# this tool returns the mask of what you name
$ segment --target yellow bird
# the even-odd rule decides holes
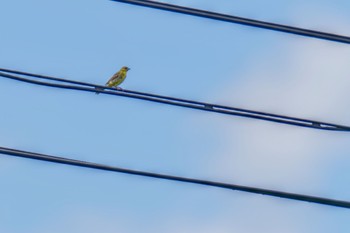
[[[123,66],[122,68],[109,79],[105,85],[108,87],[112,88],[114,87],[119,90],[123,90],[119,87],[118,87],[125,79],[127,75],[127,72],[131,69],[126,66]],[[104,89],[96,87],[94,88],[97,90],[104,90]],[[99,94],[97,91],[96,94]]]

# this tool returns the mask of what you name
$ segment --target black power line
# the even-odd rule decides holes
[[[45,86],[68,89],[92,92],[96,93],[96,88],[105,89],[107,90],[100,90],[97,92],[111,95],[122,96],[137,99],[145,100],[165,104],[178,106],[223,114],[257,119],[290,125],[311,128],[324,130],[341,131],[350,131],[350,127],[346,126],[323,122],[274,114],[249,110],[238,108],[195,101],[146,93],[127,90],[117,90],[114,88],[109,88],[104,86],[88,83],[64,79],[30,73],[0,68],[0,76],[24,82]],[[66,85],[62,84],[38,81],[4,73],[1,72],[6,72],[54,81],[69,83],[75,85]]]
[[[161,174],[128,169],[94,163],[83,161],[60,157],[24,151],[10,148],[0,147],[0,154],[4,154],[12,156],[32,159],[55,163],[58,163],[75,166],[102,170],[122,173],[141,176],[175,181],[210,186],[220,188],[235,190],[257,194],[267,195],[270,196],[300,201],[326,205],[337,207],[350,208],[350,202],[319,197],[284,192],[253,187],[244,186],[197,179],[168,175]]]
[[[339,35],[329,33],[306,29],[284,25],[245,18],[224,14],[213,12],[192,8],[169,4],[155,1],[143,0],[110,0],[112,1],[126,3],[131,4],[163,10],[173,12],[206,18],[222,21],[256,27],[266,29],[282,32],[300,35],[310,37],[338,42],[343,43],[350,44],[350,37]]]

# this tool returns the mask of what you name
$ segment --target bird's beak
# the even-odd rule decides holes
[[[128,72],[130,69],[131,68],[127,68]]]

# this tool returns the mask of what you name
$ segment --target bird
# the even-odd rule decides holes
[[[118,87],[125,79],[127,75],[127,73],[130,69],[129,67],[125,66],[124,66],[116,73],[107,81],[105,85],[108,87],[113,88],[115,88],[119,90],[123,90],[119,87]],[[104,90],[104,89],[99,87],[95,87],[95,89],[99,91]],[[96,92],[96,94],[99,94],[99,92]]]

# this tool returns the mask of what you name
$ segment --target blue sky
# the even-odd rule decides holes
[[[132,68],[122,86],[128,89],[234,106],[350,125],[348,105],[350,81],[350,47],[346,45],[154,10],[108,1],[32,1],[1,1],[0,67],[102,84],[124,64]],[[318,131],[173,107],[124,98],[41,87],[0,78],[0,103],[3,110],[0,123],[2,146],[142,170],[239,184],[346,200],[350,200],[349,144],[350,134]],[[77,233],[108,232],[165,232],[170,233],[205,232],[292,232],[349,232],[349,210],[218,189],[91,170],[4,156],[0,156],[0,232],[15,233],[73,232]],[[350,3],[344,0],[280,1],[182,1],[178,0],[166,2],[302,27],[349,35]]]

